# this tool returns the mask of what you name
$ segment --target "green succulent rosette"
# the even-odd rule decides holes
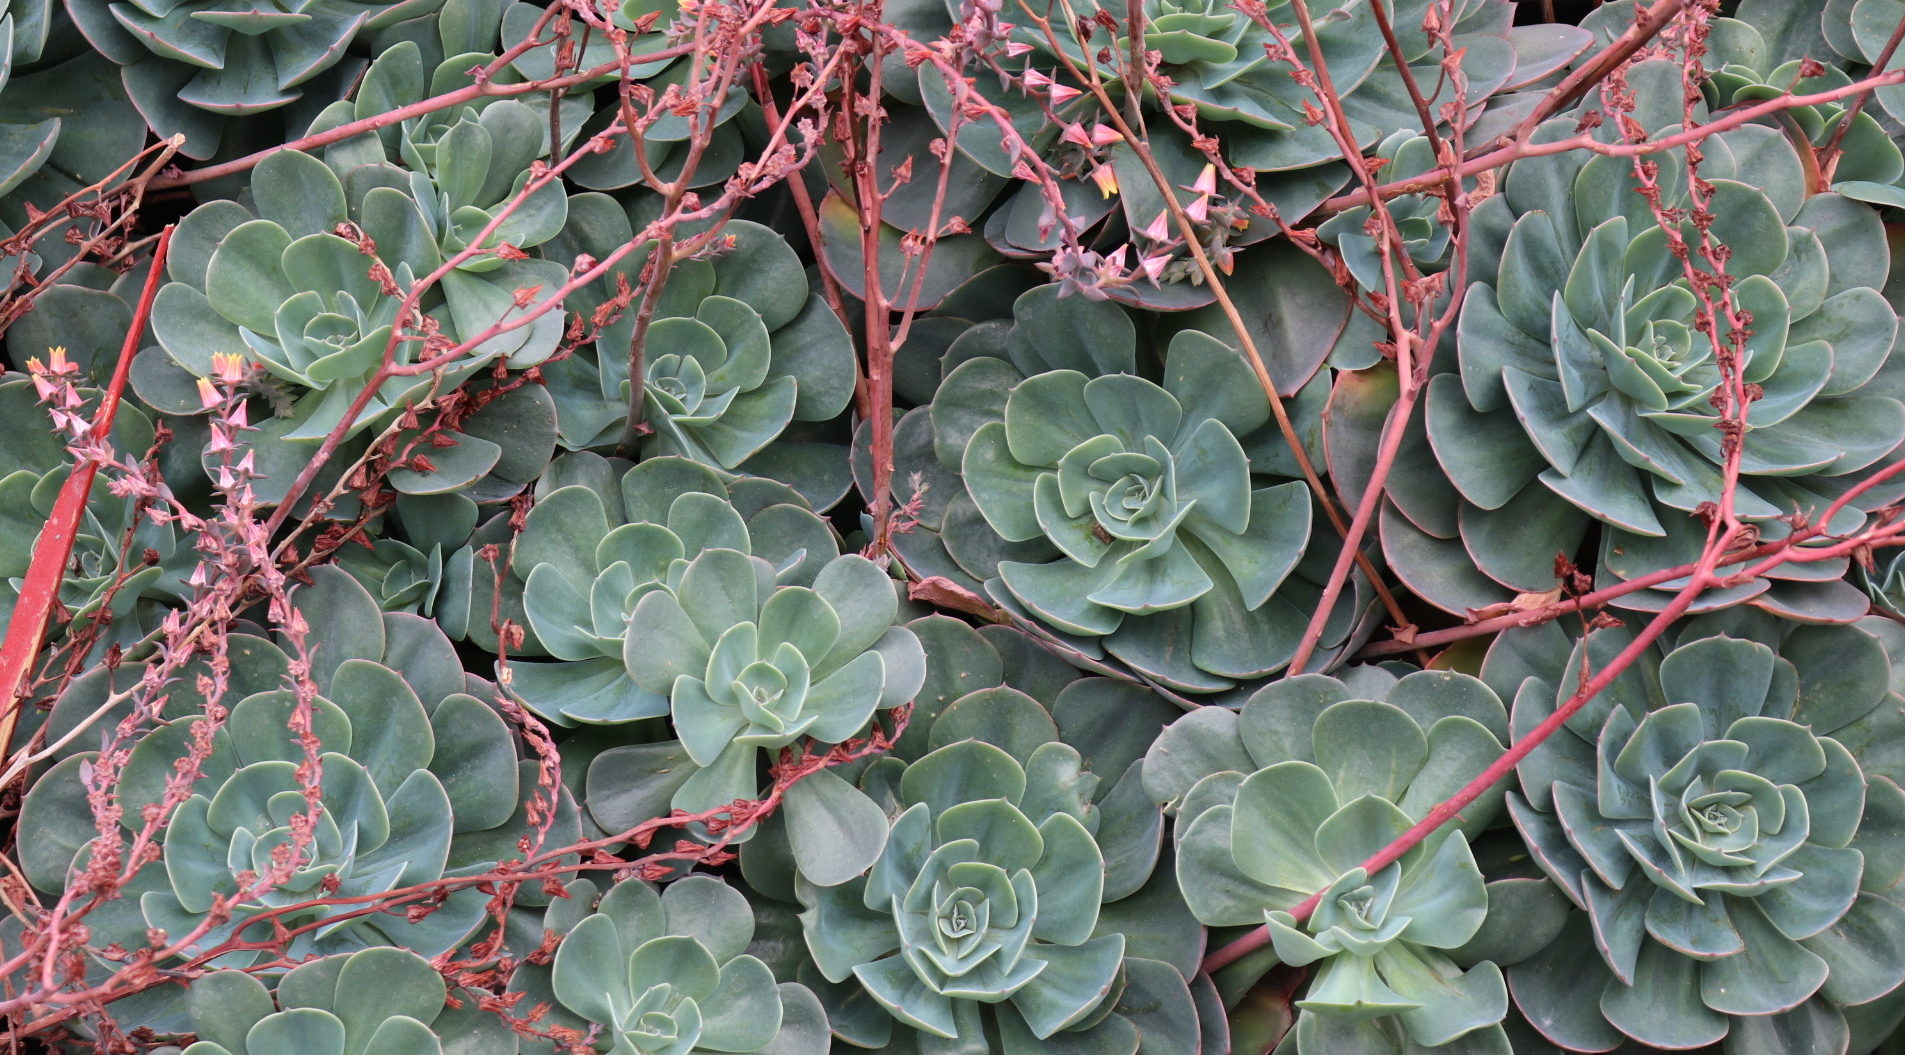
[[[724,549],[768,559],[780,583],[807,586],[838,547],[830,528],[784,487],[762,480],[742,480],[730,487],[713,471],[681,458],[654,458],[635,466],[577,452],[554,461],[535,485],[535,502],[509,550],[501,600],[494,599],[496,576],[476,551],[493,541],[508,546],[512,536],[505,513],[478,529],[470,543],[450,556],[437,614],[447,632],[495,652],[498,644],[490,624],[492,603],[529,634],[510,650],[509,691],[545,720],[562,726],[621,724],[668,713],[667,685],[646,690],[633,679],[623,659],[626,649],[643,647],[640,633],[630,637],[630,619],[643,595],[681,577],[689,561],[707,549]]]
[[[1242,961],[1224,986],[1239,991],[1276,962],[1311,970],[1279,1052],[1510,1052],[1501,1024],[1509,1005],[1501,967],[1540,950],[1566,917],[1539,879],[1507,877],[1487,882],[1469,845],[1500,815],[1500,795],[1486,795],[1451,824],[1371,876],[1362,865],[1500,755],[1508,730],[1508,714],[1496,694],[1475,678],[1446,672],[1414,672],[1400,678],[1378,668],[1351,668],[1343,681],[1314,674],[1288,678],[1258,690],[1239,712],[1205,707],[1173,722],[1150,748],[1143,767],[1146,790],[1176,816],[1177,882],[1196,918],[1212,927],[1268,926],[1274,957]],[[1289,910],[1320,893],[1314,913],[1299,922]],[[1489,914],[1498,899],[1511,925]]]
[[[1555,555],[1570,557],[1598,529],[1597,575],[1604,586],[1692,562],[1707,532],[1695,512],[1719,499],[1724,456],[1714,399],[1722,379],[1711,341],[1695,328],[1698,300],[1635,181],[1630,159],[1571,152],[1511,166],[1500,193],[1475,210],[1475,223],[1493,249],[1475,255],[1457,334],[1456,369],[1431,378],[1423,434],[1390,477],[1382,523],[1385,553],[1399,578],[1422,598],[1453,612],[1552,587]],[[1751,392],[1734,510],[1769,539],[1788,534],[1791,514],[1814,515],[1892,459],[1905,431],[1905,408],[1889,392],[1897,314],[1880,293],[1890,261],[1878,216],[1869,206],[1836,194],[1809,194],[1799,157],[1779,131],[1748,125],[1716,135],[1705,149],[1699,175],[1712,184],[1713,238],[1726,247],[1731,303],[1752,319],[1740,367]],[[1703,608],[1744,601],[1802,617],[1850,620],[1864,613],[1863,599],[1840,579],[1844,563],[1795,563],[1701,599]],[[1635,67],[1636,120],[1655,133],[1682,118],[1679,67],[1656,59]],[[1851,502],[1829,526],[1833,532],[1855,530],[1868,510],[1897,497],[1897,487],[1882,484]],[[1663,206],[1687,205],[1684,164],[1677,158],[1658,167]],[[1617,603],[1657,610],[1679,584],[1670,580]],[[1573,134],[1573,122],[1555,122],[1541,136]]]
[[[351,122],[376,117],[473,84],[473,71],[495,64],[505,5],[491,0],[448,0],[436,16],[413,24],[416,28],[380,51],[347,99],[328,104],[311,123],[307,134],[319,134]],[[486,95],[414,116],[365,134],[316,148],[329,164],[343,172],[360,165],[387,162],[434,175],[444,163],[470,172],[481,157],[450,158],[458,151],[482,144],[457,128],[503,102],[528,108],[540,125],[536,153],[523,158],[521,142],[505,127],[488,126],[493,135],[490,172],[465,184],[467,195],[491,179],[508,185],[526,172],[529,161],[550,156],[551,102],[542,92],[508,97]],[[591,108],[586,98],[567,96],[558,101],[554,122],[566,147],[572,147]],[[523,78],[507,64],[493,73],[491,84],[519,84]],[[483,207],[500,199],[491,194],[484,202],[464,201],[457,205]]]
[[[526,964],[516,970],[509,990],[549,1009],[542,1025],[594,1032],[593,1050],[611,1055],[686,1055],[709,1052],[776,1055],[823,1055],[828,1049],[826,1015],[814,993],[799,983],[779,980],[758,952],[756,916],[745,893],[707,875],[692,875],[660,888],[639,880],[625,880],[602,892],[592,880],[576,880],[566,888],[567,896],[552,903],[542,923],[545,932],[560,938],[552,962]],[[554,1045],[525,1043],[524,1052],[555,1052]]]
[[[559,236],[566,224],[568,198],[558,180],[524,197],[488,236],[478,237],[527,187],[535,161],[550,159],[552,126],[549,100],[487,97],[439,110],[319,148],[322,159],[349,185],[353,196],[367,199],[370,189],[384,186],[411,197],[442,260],[469,248],[531,250]],[[365,74],[352,99],[333,103],[310,125],[313,136],[352,122],[377,116],[468,85],[471,69],[485,66],[496,57],[480,52],[448,55],[430,70],[420,42],[405,40],[385,51]],[[444,51],[480,38],[494,42],[495,12],[458,2],[455,24],[440,27],[438,43]],[[521,262],[506,251],[466,258],[446,280],[451,295],[471,299],[482,286],[476,277]],[[556,125],[567,130],[561,148],[571,145],[578,129],[573,106],[563,103]],[[383,200],[373,207],[379,212],[397,211],[395,201]],[[540,325],[561,331],[560,321]],[[418,261],[416,275],[427,273]]]
[[[1143,845],[1151,825],[1110,828],[1093,798],[1099,784],[1072,747],[1051,741],[1015,754],[979,739],[950,742],[906,766],[893,759],[870,768],[862,782],[886,807],[892,823],[883,850],[868,873],[825,887],[801,876],[794,888],[804,906],[800,921],[836,1038],[852,1046],[890,1052],[993,1051],[1016,1055],[1057,1047],[1086,1052],[1134,1052],[1145,1030],[1157,1031],[1151,1042],[1189,1051],[1199,1043],[1198,1009],[1185,982],[1202,945],[1174,890],[1145,884],[1146,867],[1129,884],[1107,885],[1107,860]],[[1165,938],[1157,924],[1166,918],[1178,932]]]
[[[135,831],[197,736],[208,736],[212,747],[199,776],[162,831],[161,857],[136,873],[124,896],[89,917],[95,944],[143,948],[150,927],[183,939],[224,900],[231,912],[192,943],[186,954],[214,949],[228,938],[272,934],[257,914],[272,910],[283,927],[304,928],[284,945],[289,960],[394,944],[430,957],[456,947],[484,921],[487,895],[471,886],[450,889],[430,913],[351,915],[354,898],[481,872],[519,854],[529,798],[537,786],[537,763],[522,760],[502,715],[472,692],[491,691],[465,674],[449,641],[427,619],[383,612],[354,579],[336,568],[320,567],[292,599],[299,617],[315,630],[306,643],[325,660],[311,671],[318,693],[309,706],[320,769],[316,804],[307,800],[299,775],[306,751],[289,729],[298,696],[282,686],[293,665],[284,650],[263,638],[233,638],[230,713],[214,727],[202,699],[182,687],[170,693],[161,723],[138,738],[115,786],[124,826]],[[97,751],[68,754],[36,781],[22,812],[38,835],[22,855],[22,872],[41,891],[62,892],[73,869],[85,867],[95,831],[86,781]],[[47,733],[59,736],[98,709],[111,722],[130,716],[132,703],[108,694],[139,687],[144,668],[128,664],[76,679],[48,718]],[[282,882],[253,891],[245,877],[265,876],[315,804],[315,823]],[[572,804],[557,802],[549,845],[565,845],[580,834]],[[252,948],[215,954],[212,966],[248,968],[266,954]],[[168,989],[147,1012],[166,1022]]]
[[[1905,806],[1885,744],[1898,735],[1897,697],[1888,687],[1893,644],[1860,627],[1809,627],[1733,618],[1687,625],[1627,671],[1522,763],[1508,807],[1535,860],[1579,909],[1549,948],[1510,969],[1510,985],[1521,1012],[1543,1036],[1570,1050],[1608,1050],[1625,1043],[1675,1049],[1715,1045],[1729,1054],[1844,1049],[1859,1020],[1905,983],[1905,912],[1888,893],[1905,872],[1898,822]],[[1595,630],[1568,655],[1555,648],[1558,630],[1506,635],[1491,651],[1484,674],[1503,685],[1519,680],[1512,721],[1517,732],[1532,729],[1572,695],[1584,665],[1598,668],[1633,639],[1627,628]],[[1889,775],[1865,771],[1864,756]]]
[[[468,184],[495,174],[487,165],[441,173],[449,185],[381,163],[352,169],[345,180],[315,156],[285,150],[262,161],[253,172],[252,210],[231,201],[210,201],[182,220],[167,265],[169,278],[154,304],[153,327],[159,347],[142,353],[133,383],[147,403],[172,413],[201,413],[191,378],[213,376],[213,355],[232,355],[261,368],[267,379],[259,382],[275,416],[258,420],[262,440],[317,441],[337,425],[380,365],[393,337],[402,291],[441,266],[445,243],[475,234],[456,225],[464,193],[486,197]],[[523,313],[516,294],[522,289],[557,290],[565,270],[552,261],[486,259],[473,271],[452,269],[418,304],[447,338],[472,337]],[[554,352],[562,331],[562,313],[552,310],[526,326],[496,334],[442,370],[446,384],[468,378],[499,360],[512,369],[537,365]],[[438,381],[400,375],[386,380],[354,420],[352,432],[386,422]],[[422,356],[423,341],[399,339],[394,361],[411,363]],[[366,248],[334,232],[349,222],[369,239]],[[475,140],[489,137],[479,119],[461,124]],[[556,226],[560,227],[561,194],[555,194]]]
[[[190,1055],[483,1055],[518,1051],[515,1036],[499,1016],[476,1008],[476,994],[461,989],[453,996],[442,975],[424,958],[405,948],[375,947],[348,954],[324,957],[301,964],[276,980],[275,992],[254,976],[238,970],[214,971],[192,982],[186,998],[197,1040],[183,1050]]]
[[[741,219],[723,225],[721,251],[708,260],[681,260],[670,273],[643,344],[640,451],[646,457],[674,454],[729,473],[768,477],[795,487],[816,510],[836,504],[848,488],[844,434],[825,427],[844,412],[852,398],[856,373],[853,342],[823,298],[811,291],[803,263],[786,241],[767,227]],[[562,444],[572,450],[615,447],[623,441],[631,400],[630,351],[637,313],[630,310],[608,326],[591,348],[549,365],[545,372],[559,401]],[[592,224],[586,243],[600,250],[633,239],[635,230],[619,205],[600,194],[576,197]]]
[[[1159,381],[1141,374],[1135,331],[1121,308],[1107,303],[1057,299],[1055,286],[1027,292],[1015,305],[1016,324],[973,327],[945,352],[945,373],[928,415],[908,415],[896,433],[901,475],[924,464],[921,521],[930,531],[896,542],[914,570],[971,583],[1086,657],[1108,656],[1174,691],[1211,694],[1266,677],[1287,663],[1319,594],[1317,568],[1299,568],[1312,531],[1312,502],[1256,377],[1235,350],[1200,331],[1184,330],[1170,340]],[[1359,588],[1346,591],[1321,641],[1328,657],[1346,643],[1368,598]],[[1322,398],[1324,379],[1290,405],[1302,431]]]
[[[777,583],[773,564],[735,549],[706,548],[686,561],[676,558],[664,581],[639,597],[630,619],[622,657],[635,684],[665,703],[683,750],[698,768],[672,798],[676,808],[696,810],[755,796],[757,758],[806,738],[833,745],[862,734],[878,711],[909,702],[923,683],[925,658],[917,637],[897,621],[896,583],[874,563],[855,554],[836,557],[821,566],[809,586]]]
[[[443,6],[441,0],[404,0],[395,4],[351,0],[278,0],[265,4],[235,4],[196,0],[173,4],[111,0],[82,0],[64,6],[90,46],[117,66],[134,107],[161,136],[185,135],[184,154],[207,159],[221,148],[228,120],[287,107],[315,91],[323,103],[341,94],[363,62],[341,64],[360,36],[431,14]]]
[[[137,496],[112,494],[109,469],[97,475],[73,537],[71,554],[56,597],[70,621],[92,621],[96,631],[88,655],[102,657],[110,647],[130,648],[157,631],[165,613],[186,597],[193,556],[180,550],[174,529],[147,516]],[[41,536],[70,473],[71,458],[29,379],[16,375],[0,385],[0,420],[17,423],[0,443],[0,626],[12,615]],[[112,444],[118,458],[139,462],[153,445],[154,429],[148,417],[136,407],[121,407],[115,416]],[[92,389],[80,389],[91,405]]]

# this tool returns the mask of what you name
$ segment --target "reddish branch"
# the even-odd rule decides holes
[[[77,453],[77,461],[59,492],[46,525],[35,544],[31,562],[9,620],[4,642],[0,642],[0,758],[7,754],[19,715],[21,692],[43,643],[47,624],[58,597],[73,546],[100,464],[110,459],[111,432],[133,358],[138,349],[163,274],[172,228],[166,227],[154,251],[154,262],[140,297],[112,375],[102,395],[87,434],[88,448]]]

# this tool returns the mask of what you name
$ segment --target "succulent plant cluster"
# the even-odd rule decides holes
[[[1427,440],[1414,460],[1448,481],[1429,488],[1415,474],[1390,485],[1385,544],[1398,575],[1426,600],[1456,610],[1547,587],[1556,554],[1571,555],[1598,521],[1598,578],[1608,585],[1688,563],[1705,535],[1693,512],[1719,500],[1725,451],[1717,427],[1725,397],[1714,337],[1693,325],[1708,287],[1693,220],[1661,221],[1689,207],[1687,179],[1662,166],[1656,209],[1638,189],[1632,160],[1561,155],[1518,163],[1476,216],[1501,237],[1502,256],[1471,268],[1452,368],[1431,380],[1423,419]],[[1898,314],[1880,292],[1890,263],[1877,213],[1836,194],[1806,194],[1799,156],[1779,133],[1751,124],[1710,139],[1701,172],[1711,240],[1726,246],[1727,303],[1753,320],[1738,370],[1755,395],[1745,422],[1734,508],[1769,538],[1784,532],[1780,517],[1815,516],[1888,461],[1905,433],[1905,415],[1883,379]],[[1731,588],[1723,597],[1775,608],[1863,612],[1850,590],[1819,585],[1838,568],[1796,565]],[[1638,96],[1642,117],[1666,120],[1667,63],[1636,68],[1658,90]],[[1854,497],[1838,514],[1845,525],[1892,497],[1884,484]],[[1553,544],[1532,548],[1508,543],[1533,525]],[[1665,604],[1658,591],[1622,601],[1643,610]],[[1684,262],[1672,247],[1691,243],[1697,251]]]
[[[1899,815],[1905,796],[1882,764],[1870,773],[1860,763],[1869,735],[1890,735],[1897,722],[1884,682],[1860,684],[1845,677],[1846,669],[1878,669],[1891,661],[1881,640],[1856,627],[1709,627],[1696,624],[1602,700],[1571,718],[1567,728],[1519,766],[1520,792],[1509,797],[1510,811],[1535,860],[1578,908],[1572,932],[1591,927],[1600,956],[1582,957],[1566,936],[1509,972],[1518,1004],[1539,1031],[1571,1050],[1637,1042],[1671,1049],[1720,1042],[1728,1052],[1761,1050],[1799,1035],[1847,1035],[1846,1009],[1869,1003],[1905,982],[1905,965],[1872,962],[1859,951],[1864,936],[1905,929],[1905,912],[1885,894],[1899,881],[1898,830],[1883,819]],[[1524,670],[1512,720],[1523,729],[1549,715],[1577,676],[1574,660],[1609,654],[1632,636],[1612,627],[1580,640],[1566,666],[1558,659]],[[1598,1014],[1581,1014],[1584,993],[1598,995]]]
[[[127,828],[142,824],[145,805],[164,800],[172,775],[200,742],[210,747],[163,835],[163,860],[146,866],[134,878],[140,896],[110,934],[129,944],[148,927],[187,939],[180,954],[189,955],[253,928],[302,928],[289,946],[294,958],[394,945],[432,957],[463,942],[483,916],[483,897],[473,890],[450,894],[434,913],[412,920],[400,915],[355,916],[345,905],[311,905],[319,889],[345,900],[427,884],[487,860],[495,838],[512,839],[536,777],[519,772],[519,752],[494,706],[468,693],[449,642],[432,623],[412,616],[384,615],[357,581],[337,569],[323,568],[296,598],[299,615],[312,626],[334,628],[311,645],[325,658],[313,680],[320,694],[308,700],[270,683],[288,673],[293,662],[280,646],[259,638],[248,644],[233,682],[262,687],[236,701],[221,722],[185,709],[144,736],[126,758],[118,789]],[[35,783],[25,823],[60,828],[57,818],[86,815],[87,778],[98,753],[81,751],[64,758]],[[48,838],[28,848],[21,863],[30,882],[55,893],[90,866],[92,847]],[[47,721],[56,729],[89,710],[112,686],[81,680],[64,696]],[[285,733],[292,714],[301,709],[309,713],[310,742],[303,745]],[[236,952],[220,957],[220,966],[248,967],[258,955]],[[313,787],[306,756],[316,758],[322,773]],[[111,672],[137,682],[138,670]]]
[[[1905,0],[1554,5],[1495,0],[890,1],[882,5],[474,0],[22,0],[0,6],[0,668],[0,865],[0,1036],[25,1050],[221,1055],[1572,1055],[1905,1053],[1905,366],[1898,222],[1905,207]]]

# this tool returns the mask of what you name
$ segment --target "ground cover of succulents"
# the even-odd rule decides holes
[[[251,1055],[1550,1055],[1610,1052],[1824,1055],[1905,1053],[1905,0],[0,0],[0,1031],[10,1051]]]

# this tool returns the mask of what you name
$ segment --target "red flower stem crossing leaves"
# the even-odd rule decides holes
[[[22,691],[45,636],[47,623],[62,582],[80,519],[84,513],[99,463],[95,457],[81,457],[60,491],[47,524],[39,537],[17,604],[10,616],[4,641],[0,643],[0,758],[6,755],[18,721]],[[167,225],[156,244],[152,264],[116,364],[91,425],[90,436],[103,438],[109,436],[125,384],[160,285],[173,228]]]

